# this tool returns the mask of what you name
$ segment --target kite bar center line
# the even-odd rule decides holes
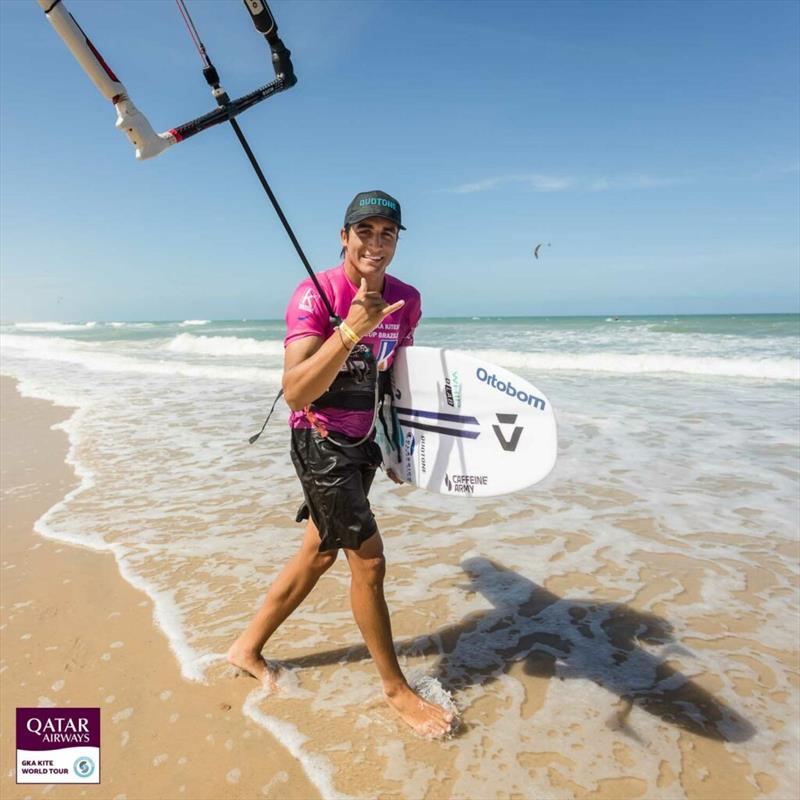
[[[210,64],[205,47],[200,38],[197,29],[185,4],[184,0],[176,0],[177,5],[192,39],[196,47],[205,67],[208,67]]]
[[[175,0],[192,39],[196,46],[204,64],[203,74],[220,108],[229,112],[228,120],[258,179],[286,232],[323,302],[333,324],[337,324],[341,321],[335,312],[329,299],[320,284],[297,238],[263,172],[244,134],[235,118],[235,111],[226,92],[222,87],[217,70],[213,65],[203,44],[196,26],[193,21],[184,0]],[[274,37],[277,32],[277,25],[270,32]]]

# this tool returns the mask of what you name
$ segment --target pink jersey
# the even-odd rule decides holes
[[[369,346],[378,363],[378,370],[384,371],[390,368],[398,347],[413,345],[413,332],[421,317],[421,301],[419,292],[411,286],[385,273],[383,298],[389,304],[405,299],[405,306],[386,317],[374,331],[361,339],[361,343]],[[299,284],[291,298],[286,313],[287,334],[283,345],[310,336],[320,337],[325,341],[333,332],[327,310],[311,280],[308,278]],[[344,265],[317,274],[320,285],[331,303],[336,314],[344,320],[358,289],[345,274]],[[315,412],[318,419],[325,427],[352,437],[361,437],[367,433],[374,412],[327,408]],[[290,412],[289,425],[294,428],[311,427],[303,411]]]

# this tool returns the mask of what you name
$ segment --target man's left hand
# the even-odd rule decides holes
[[[386,473],[391,480],[397,484],[402,484],[405,482],[398,477],[392,468],[387,468]]]

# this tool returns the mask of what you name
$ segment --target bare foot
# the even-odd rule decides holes
[[[453,715],[440,706],[425,701],[406,684],[390,692],[385,690],[384,694],[389,704],[399,715],[416,733],[431,738],[438,738],[453,730]]]
[[[227,656],[228,663],[242,670],[263,683],[273,692],[277,687],[277,679],[279,671],[269,665],[260,653],[249,650],[242,645],[237,640],[228,651]]]

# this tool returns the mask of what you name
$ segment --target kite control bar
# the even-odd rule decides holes
[[[220,108],[162,133],[156,133],[145,115],[135,107],[127,91],[61,0],[38,0],[49,21],[101,93],[114,104],[117,114],[116,126],[125,133],[136,149],[136,159],[147,159],[156,156],[172,145],[234,117],[270,96],[290,88],[297,82],[291,62],[290,53],[278,36],[276,23],[266,2],[262,0],[244,0],[256,28],[265,38],[271,49],[275,80],[237,99],[230,100],[226,92],[220,87],[218,75],[201,48],[201,54],[207,64],[204,73]]]
[[[278,80],[283,80],[288,84],[283,88],[289,88],[295,84],[297,80],[294,74],[290,57],[291,53],[283,44],[277,34],[278,28],[267,4],[261,0],[243,0],[249,11],[256,29],[263,34],[271,49],[275,75]]]
[[[290,88],[297,82],[289,51],[278,36],[278,29],[267,3],[262,0],[243,0],[256,28],[265,38],[271,50],[275,80],[238,99],[231,100],[222,86],[216,69],[210,60],[183,0],[176,1],[203,62],[203,74],[219,107],[209,113],[162,133],[156,133],[147,119],[134,105],[125,88],[69,12],[61,0],[38,0],[48,19],[100,92],[115,105],[117,113],[116,126],[124,132],[136,149],[136,158],[142,160],[156,156],[172,145],[223,122],[230,123],[260,182],[325,305],[331,319],[338,321],[330,301],[326,296],[235,118],[239,114],[272,95]]]

